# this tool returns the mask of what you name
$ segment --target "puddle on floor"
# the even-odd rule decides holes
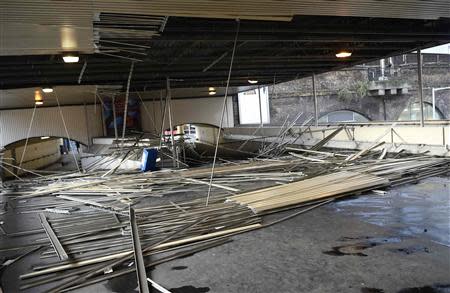
[[[398,243],[402,241],[400,237],[373,237],[367,236],[353,237],[349,237],[345,236],[338,239],[341,242],[360,241],[360,242],[332,247],[332,249],[328,251],[323,251],[324,254],[335,256],[353,255],[354,256],[364,256],[362,257],[369,256],[362,251],[380,245],[392,243]]]
[[[385,291],[383,289],[375,288],[364,287],[362,288],[361,289],[361,293],[384,293]]]
[[[357,216],[367,222],[381,226],[385,226],[397,230],[401,235],[408,236],[423,236],[445,245],[450,245],[450,187],[448,178],[438,177],[432,177],[424,180],[417,184],[410,184],[398,187],[388,190],[387,194],[383,195],[372,193],[356,197],[344,199],[331,204],[330,207],[338,211],[347,215]]]
[[[391,251],[408,255],[416,253],[424,252],[425,253],[430,253],[429,247],[428,249],[427,247],[420,245],[415,245],[417,246],[413,246],[402,248],[392,249]]]
[[[402,289],[397,293],[450,293],[450,285],[444,285],[438,284],[436,285],[428,286],[418,287],[406,288]]]
[[[208,287],[196,287],[189,285],[190,286],[185,286],[177,288],[173,288],[169,289],[170,292],[175,293],[205,293],[210,291],[210,288]]]
[[[174,266],[170,269],[175,270],[183,270],[189,268],[186,266]]]
[[[137,281],[134,273],[132,277],[130,274],[128,274],[121,276],[108,280],[104,286],[111,292],[124,293],[137,293],[138,291],[137,287],[138,287]]]

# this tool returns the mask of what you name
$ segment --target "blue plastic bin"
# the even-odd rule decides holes
[[[143,150],[142,160],[141,169],[142,172],[153,171],[157,170],[156,165],[156,161],[158,154],[158,150],[154,148],[147,148]]]

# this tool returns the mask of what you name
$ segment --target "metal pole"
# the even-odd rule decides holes
[[[20,164],[19,162],[19,167],[21,167],[23,162],[25,153],[27,148],[28,143],[31,131],[31,127],[32,128],[35,115],[36,109],[36,105],[35,103],[33,110],[32,115],[29,126],[25,143],[23,151],[21,157]]]
[[[315,127],[318,127],[319,114],[318,113],[318,103],[317,98],[316,85],[315,74],[313,74],[312,77],[313,96],[314,100],[314,111],[315,123]]]
[[[86,132],[88,140],[88,147],[90,147],[92,143],[91,142],[91,138],[89,128],[90,130],[89,123],[89,118],[87,110],[87,106],[85,102],[84,105],[85,122]]]
[[[436,112],[435,97],[435,88],[432,88],[432,99],[433,115],[433,120],[436,120]]]
[[[260,87],[258,84],[258,97],[259,111],[260,123],[261,127],[262,127],[264,123],[263,124],[262,108],[261,98],[260,91]]]
[[[172,156],[173,164],[174,167],[179,167],[178,160],[177,151],[176,153],[175,146],[173,132],[172,118],[171,101],[170,81],[170,80],[167,76],[166,80],[167,92],[166,98],[166,102],[168,106],[169,122],[170,131],[171,143]]]
[[[56,93],[56,89],[54,92],[56,100],[60,115],[67,137],[69,144],[69,146],[71,149],[74,161],[75,164],[79,173],[81,173],[81,170],[78,164],[78,160],[77,159],[74,151],[70,144],[71,139],[68,131],[67,127],[62,110],[60,104],[57,92]]]
[[[230,84],[232,69],[236,50],[236,46],[238,38],[240,26],[240,21],[241,20],[237,19],[237,28],[234,42],[233,49],[231,56],[230,64],[225,91],[222,108],[221,115],[218,132],[216,142],[215,149],[211,171],[211,175],[210,175],[208,191],[206,201],[206,206],[208,206],[209,202],[214,175],[214,171],[218,152],[219,142],[221,135],[223,121],[227,100],[228,96],[228,92]]]
[[[418,75],[418,89],[419,93],[420,111],[420,126],[423,127],[424,127],[424,118],[423,99],[423,89],[422,70],[422,58],[421,51],[419,48],[417,51],[417,55]]]
[[[118,136],[117,121],[116,112],[115,101],[115,97],[113,94],[112,99],[112,108],[114,124],[113,123],[114,127],[115,139],[117,143]]]
[[[134,68],[134,62],[132,62],[130,68],[130,70],[128,78],[126,92],[124,110],[123,116],[122,139],[122,147],[124,144],[124,138],[125,138],[127,122],[128,108],[129,94],[130,84]]]
[[[130,224],[134,254],[137,277],[139,292],[142,293],[148,293],[150,292],[147,281],[146,282],[147,277],[145,267],[144,256],[143,258],[142,248],[139,236],[139,232],[134,210],[130,204],[129,211]]]

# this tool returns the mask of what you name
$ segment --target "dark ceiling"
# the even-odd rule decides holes
[[[81,84],[112,85],[126,85],[132,59],[136,59],[131,85],[134,90],[165,88],[166,77],[173,79],[172,87],[185,87],[224,86],[226,83],[237,25],[237,21],[231,20],[173,17],[163,20],[163,30],[160,36],[147,36],[142,32],[154,30],[154,26],[145,21],[130,22],[130,18],[120,15],[113,15],[114,22],[100,22],[95,25],[113,29],[115,34],[104,34],[95,42],[105,52],[114,56],[100,54],[82,55],[79,64],[64,64],[60,55],[0,56],[0,89],[5,89],[51,85],[77,85],[85,61],[87,64],[81,79]],[[285,81],[354,65],[420,48],[450,42],[450,19],[428,20],[415,20],[347,17],[300,16],[295,18],[290,22],[240,21],[236,53],[231,78],[231,86],[248,85],[247,79],[257,79],[262,84]],[[351,50],[353,54],[349,59],[337,59],[334,54],[341,49]],[[120,29],[131,29],[142,34],[121,34]],[[131,19],[140,18],[135,15]],[[142,15],[142,19],[150,17]]]

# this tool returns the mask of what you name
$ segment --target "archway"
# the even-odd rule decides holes
[[[398,119],[400,121],[410,121],[419,120],[421,119],[420,104],[419,102],[412,102],[403,110]],[[436,106],[433,112],[433,106],[431,103],[425,102],[423,104],[424,115],[424,119],[427,120],[440,120],[445,119],[445,118],[442,112],[441,112]]]
[[[11,178],[28,174],[32,174],[26,170],[33,172],[37,170],[47,169],[47,171],[54,170],[77,170],[79,154],[84,152],[87,146],[81,142],[62,137],[48,136],[42,136],[40,137],[31,137],[27,139],[23,139],[10,143],[3,148],[1,159],[1,173],[3,178]]]
[[[338,111],[333,111],[328,113],[324,115],[319,118],[319,123],[332,123],[351,122],[366,122],[370,121],[370,119],[360,113],[350,110],[336,110]]]

